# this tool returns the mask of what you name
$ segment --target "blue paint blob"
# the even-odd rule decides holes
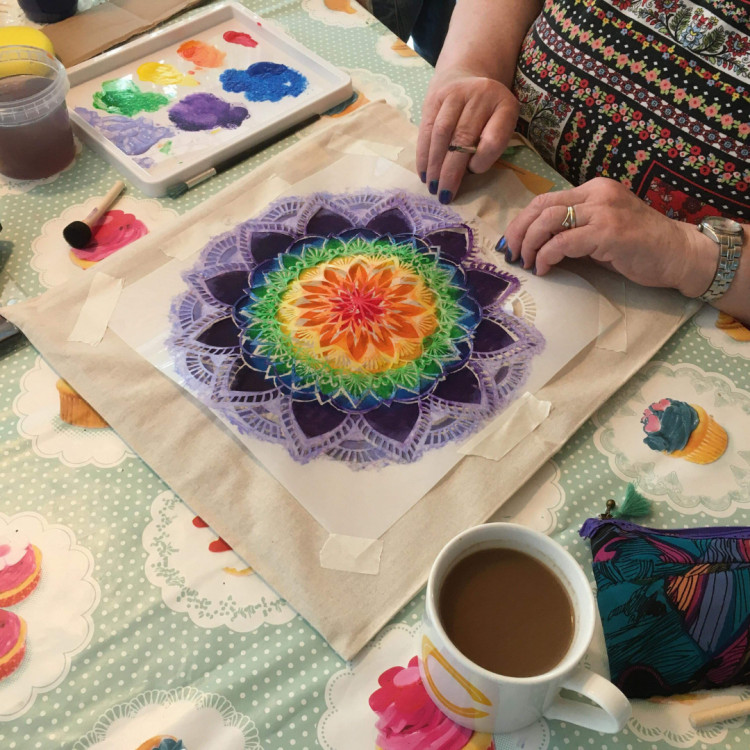
[[[249,115],[246,108],[233,105],[210,93],[195,93],[187,96],[170,108],[168,115],[171,122],[183,131],[198,131],[211,130],[218,127],[233,129],[238,127]]]
[[[307,78],[299,72],[283,64],[268,62],[261,62],[250,65],[246,70],[229,69],[221,73],[220,80],[225,91],[239,93],[244,93],[246,99],[255,102],[269,101],[276,102],[287,96],[297,97],[306,90],[308,83]]]

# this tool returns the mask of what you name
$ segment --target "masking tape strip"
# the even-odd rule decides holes
[[[211,237],[229,229],[228,227],[207,230],[207,226],[210,226],[210,217],[201,216],[200,206],[191,227],[179,232],[162,247],[162,251],[165,255],[180,260],[185,260],[207,244]],[[290,183],[277,175],[272,175],[263,182],[263,189],[257,193],[256,197],[246,201],[247,216],[252,216],[284,192],[290,187]],[[191,220],[192,212],[178,220],[182,224]]]
[[[320,565],[324,568],[373,575],[378,575],[383,543],[380,539],[372,539],[336,534],[330,534],[320,551]]]
[[[551,402],[540,400],[527,391],[503,413],[499,419],[495,420],[469,441],[459,448],[460,453],[466,455],[475,455],[497,461],[504,456],[546,419],[551,410]]]
[[[627,328],[627,320],[625,312],[610,302],[602,293],[601,284],[598,289],[600,294],[599,315],[599,332],[596,342],[596,348],[621,353],[626,352],[628,347]],[[616,290],[609,286],[610,291],[617,291],[619,296],[624,296],[626,288],[624,280],[618,280],[611,281],[611,285],[617,285]]]
[[[327,144],[327,148],[346,154],[364,156],[379,156],[388,159],[392,161],[396,161],[404,147],[386,144],[373,141],[356,139],[341,133],[333,133]]]
[[[123,280],[98,271],[94,273],[88,294],[80,310],[76,324],[68,337],[69,341],[80,342],[96,346],[101,342],[118,301],[123,287]]]

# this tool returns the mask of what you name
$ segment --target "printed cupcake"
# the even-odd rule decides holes
[[[18,534],[10,534],[6,531],[0,530],[0,607],[7,607],[22,601],[37,587],[41,574],[41,568],[42,554],[40,550]]]
[[[63,379],[58,379],[56,386],[58,393],[60,405],[60,418],[65,422],[74,426],[88,428],[105,428],[110,425]]]
[[[0,610],[0,680],[5,679],[18,669],[25,655],[27,627],[25,621],[19,616],[12,612],[5,610]]]
[[[104,259],[123,247],[148,234],[148,230],[144,223],[130,213],[126,213],[118,209],[114,209],[106,212],[102,218],[93,228],[93,236],[91,242],[83,249],[70,248],[70,258],[73,263],[85,269]]]
[[[420,677],[417,657],[413,657],[406,668],[394,667],[383,673],[378,680],[380,687],[369,698],[370,707],[379,716],[376,725],[378,732],[376,750],[495,750],[491,734],[474,732],[455,723],[441,712],[427,694]]]
[[[136,750],[187,750],[182,741],[171,735],[157,735],[147,740],[139,746]]]
[[[726,431],[700,406],[666,398],[652,404],[645,410],[641,421],[646,437],[643,442],[653,450],[659,451],[676,458],[683,458],[694,463],[707,464],[717,460],[726,450],[728,439]]]
[[[750,341],[750,329],[737,320],[723,312],[719,312],[715,325],[715,327],[723,331],[729,336],[735,340],[745,342]]]

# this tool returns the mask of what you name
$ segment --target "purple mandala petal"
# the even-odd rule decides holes
[[[513,345],[516,340],[510,332],[504,327],[495,321],[484,319],[475,330],[474,349],[477,353],[499,352]]]
[[[245,292],[249,286],[248,271],[231,271],[205,280],[205,286],[213,298],[222,305],[234,305],[237,301]]]
[[[280,232],[268,231],[257,231],[252,234],[250,242],[250,248],[252,256],[256,263],[260,263],[272,259],[282,252],[288,249],[290,245],[297,239],[292,235]]]
[[[196,338],[197,341],[213,348],[237,348],[239,345],[239,331],[231,318],[222,318],[214,322],[207,328],[202,331]]]
[[[369,189],[342,195],[322,194],[281,198],[255,217],[209,242],[192,270],[183,276],[188,290],[172,302],[172,335],[167,343],[175,358],[175,366],[189,389],[248,436],[283,445],[300,464],[323,456],[357,468],[417,461],[425,452],[465,438],[511,402],[528,378],[532,359],[543,349],[544,339],[529,323],[512,315],[502,303],[521,287],[517,277],[481,260],[470,230],[452,210],[429,198],[398,191],[385,192]]]
[[[234,392],[249,393],[263,393],[275,390],[275,385],[272,380],[267,379],[263,374],[253,369],[246,365],[243,365],[235,370],[228,384],[229,390]]]
[[[420,406],[415,403],[397,403],[387,406],[381,406],[364,414],[363,418],[372,428],[382,435],[392,440],[402,443],[406,442],[420,418]]]
[[[468,404],[480,404],[482,400],[482,387],[476,375],[467,365],[450,374],[435,388],[434,395],[445,401]]]
[[[483,270],[469,270],[467,273],[467,281],[473,290],[475,299],[481,307],[486,307],[505,294],[511,285],[511,281],[499,275],[489,273]]]
[[[472,237],[471,232],[468,227],[462,225],[454,228],[443,229],[425,234],[424,239],[431,246],[436,248],[442,256],[458,264],[462,262],[468,255],[471,245]]]
[[[341,214],[326,208],[320,208],[309,220],[306,227],[306,233],[310,235],[325,236],[330,236],[338,234],[354,227],[351,221]]]
[[[292,405],[292,412],[299,428],[309,438],[318,437],[334,430],[340,426],[347,417],[347,414],[329,404],[321,404],[315,401],[301,401],[293,400]]]
[[[367,224],[367,228],[379,234],[387,234],[394,235],[412,233],[414,229],[412,222],[402,211],[397,208],[393,208],[382,213],[374,218]]]

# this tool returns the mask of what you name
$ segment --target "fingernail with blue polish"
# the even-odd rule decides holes
[[[513,260],[512,255],[510,249],[506,249],[505,252],[505,259],[506,263],[510,264],[514,264],[515,261]]]
[[[537,271],[535,263],[530,270],[531,270],[532,275],[537,275]]]
[[[505,252],[507,256],[507,241],[505,237],[506,236],[502,236],[496,245],[495,250],[498,252]]]
[[[440,191],[439,198],[439,202],[442,204],[449,204],[451,201],[453,196],[451,191],[444,189]]]
[[[429,182],[428,188],[430,193],[434,195],[437,194],[438,188],[438,180],[433,180]]]
[[[420,178],[423,183],[426,183],[426,172],[421,172],[420,174]]]

